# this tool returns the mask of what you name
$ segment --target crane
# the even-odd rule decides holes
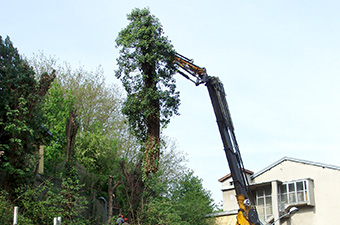
[[[260,224],[255,206],[251,200],[248,180],[247,180],[244,167],[236,138],[230,113],[223,84],[218,77],[209,76],[205,68],[200,67],[194,64],[192,60],[180,54],[176,53],[174,60],[174,64],[177,65],[177,72],[197,85],[203,84],[207,87],[214,111],[224,148],[234,185],[236,194],[236,198],[239,208],[237,216],[237,225],[256,225]]]

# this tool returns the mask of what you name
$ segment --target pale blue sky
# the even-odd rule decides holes
[[[293,157],[330,164],[340,165],[340,100],[339,84],[340,80],[340,2],[335,0],[284,0],[206,1],[178,0],[168,1],[144,0],[106,1],[34,0],[8,1],[0,0],[0,36],[9,35],[21,54],[29,56],[42,50],[46,55],[54,55],[62,61],[69,61],[75,68],[83,64],[87,70],[95,69],[99,64],[103,66],[108,81],[118,83],[113,74],[118,54],[114,41],[119,31],[127,25],[126,14],[136,7],[150,7],[150,11],[159,18],[164,27],[164,31],[178,52],[195,60],[196,64],[206,68],[209,75],[220,77],[226,89],[228,101],[245,167],[256,172],[284,156]],[[221,186],[217,180],[229,172],[207,90],[204,86],[196,87],[179,75],[177,80],[182,102],[180,109],[181,116],[174,118],[165,133],[177,139],[179,149],[187,153],[190,161],[188,165],[199,177],[203,178],[205,187],[212,191],[214,199],[218,202],[222,199]]]

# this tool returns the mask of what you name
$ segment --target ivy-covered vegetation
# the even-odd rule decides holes
[[[120,50],[120,55],[117,61],[119,68],[116,72],[116,77],[120,79],[127,93],[127,97],[123,106],[123,113],[127,116],[131,130],[143,146],[144,154],[144,165],[145,173],[156,172],[158,167],[161,144],[160,138],[161,128],[165,127],[170,121],[170,117],[178,113],[179,99],[179,93],[176,89],[176,84],[173,76],[176,71],[173,62],[175,52],[169,40],[164,36],[162,27],[158,19],[150,13],[149,9],[135,9],[128,15],[129,25],[120,32],[116,40],[117,46]]]
[[[124,49],[118,61],[120,68],[116,75],[126,81],[127,98],[123,98],[123,92],[115,85],[107,85],[101,67],[94,71],[87,71],[83,68],[73,69],[66,63],[60,63],[52,57],[46,57],[41,53],[30,59],[23,59],[8,37],[4,40],[0,36],[0,224],[12,224],[14,206],[19,206],[19,224],[52,224],[54,217],[62,217],[63,224],[105,224],[105,200],[107,204],[107,224],[115,224],[118,215],[122,214],[129,218],[130,224],[182,224],[214,224],[203,216],[213,211],[214,207],[209,191],[203,188],[202,181],[186,167],[184,154],[176,149],[175,141],[168,137],[162,137],[160,132],[156,151],[157,170],[154,161],[145,161],[145,151],[150,133],[148,124],[151,114],[159,119],[159,130],[168,123],[171,115],[177,114],[179,100],[172,75],[174,71],[169,57],[174,53],[168,40],[162,36],[162,29],[158,20],[146,9],[136,9],[127,17],[132,23],[120,33],[117,39],[117,45]],[[44,146],[44,173],[38,171],[38,162],[41,156],[37,153],[40,146]],[[156,46],[151,46],[137,38],[138,35],[145,36],[145,41],[152,37]],[[127,56],[131,59],[130,69],[121,67]],[[149,66],[142,61],[151,62],[153,70],[147,72],[143,68]],[[149,162],[151,166],[146,170],[154,172],[145,177],[145,164]],[[142,87],[143,80],[153,81],[149,88]],[[156,104],[156,109],[150,108],[150,100]],[[128,38],[130,30],[134,34]],[[152,101],[148,97],[154,96]],[[149,108],[144,110],[141,106]]]

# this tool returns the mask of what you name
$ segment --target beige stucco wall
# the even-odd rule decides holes
[[[252,182],[258,183],[272,180],[289,181],[306,178],[310,178],[314,180],[314,187],[315,207],[302,206],[298,212],[291,217],[291,220],[280,224],[290,225],[305,224],[314,225],[333,224],[334,221],[330,215],[336,215],[339,213],[340,205],[340,196],[339,192],[340,186],[340,170],[325,168],[318,166],[312,165],[289,161],[285,161],[281,163],[255,178]]]
[[[226,211],[236,209],[238,209],[238,207],[236,199],[236,195],[234,189],[226,191],[223,192],[223,210]]]
[[[222,192],[223,196],[223,210],[226,211],[236,209],[238,209],[238,207],[235,195],[234,185],[230,185],[230,183],[232,180],[232,178],[231,177],[222,182],[222,190],[225,190]]]
[[[229,216],[224,216],[216,217],[216,225],[235,225],[237,221],[236,219],[236,215],[227,215]]]

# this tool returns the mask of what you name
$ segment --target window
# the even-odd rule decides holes
[[[273,214],[272,209],[272,203],[271,188],[264,188],[266,189],[256,190],[256,202],[257,210],[259,215],[259,219],[263,222],[267,221],[272,215]]]
[[[288,182],[281,184],[279,191],[280,192],[279,197],[280,195],[280,206],[281,210],[285,210],[286,206],[293,205],[306,204],[311,205],[313,204],[312,191],[312,180],[304,179],[306,180],[301,180]]]

